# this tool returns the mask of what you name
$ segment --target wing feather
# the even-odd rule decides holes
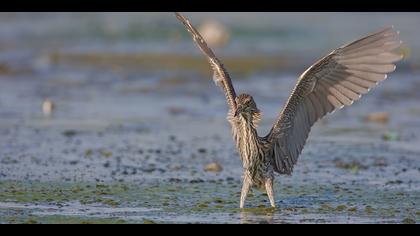
[[[209,62],[213,71],[213,78],[216,84],[222,87],[224,91],[230,110],[231,111],[236,111],[236,100],[235,102],[236,95],[235,91],[233,87],[232,82],[228,73],[220,61],[209,47],[201,35],[189,21],[187,18],[180,13],[176,12],[175,14],[178,19],[183,23],[187,30],[191,35],[194,41],[201,51],[206,55]]]
[[[392,51],[400,46],[399,33],[393,27],[389,27],[338,48],[314,64],[301,75],[284,108],[275,122],[270,132],[266,137],[271,143],[276,171],[282,174],[291,174],[299,156],[305,144],[311,128],[316,121],[333,112],[345,106],[349,106],[376,85],[387,78],[387,73],[393,72],[396,68],[394,63],[402,59],[403,55]]]

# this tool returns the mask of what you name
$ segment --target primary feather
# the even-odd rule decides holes
[[[280,173],[291,174],[305,143],[311,128],[314,123],[325,115],[343,107],[350,105],[377,84],[387,78],[387,74],[395,70],[394,62],[401,60],[403,56],[399,53],[392,52],[392,50],[400,46],[401,42],[398,38],[399,32],[390,27],[338,48],[314,64],[301,75],[286,104],[267,137],[273,145],[275,170]]]

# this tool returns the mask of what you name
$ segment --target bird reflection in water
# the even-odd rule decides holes
[[[273,219],[276,209],[274,208],[256,208],[258,209],[252,208],[248,208],[250,209],[245,209],[241,210],[240,215],[240,223],[243,224],[269,224],[273,223]]]

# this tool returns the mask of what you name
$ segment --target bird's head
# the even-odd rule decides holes
[[[235,117],[241,117],[241,116],[247,120],[251,121],[255,120],[256,117],[260,118],[260,112],[256,105],[255,101],[254,101],[253,97],[247,94],[240,94],[240,95],[236,97],[237,108],[235,112]]]

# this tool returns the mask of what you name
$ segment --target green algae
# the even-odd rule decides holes
[[[67,216],[53,215],[55,216],[32,216],[14,217],[10,217],[0,216],[0,222],[4,223],[17,224],[125,224],[133,221],[128,221],[123,219],[115,218],[90,217]]]
[[[121,184],[109,185],[76,184],[58,183],[42,183],[38,182],[26,183],[10,181],[0,181],[0,201],[10,201],[26,203],[27,202],[58,202],[78,200],[82,200],[86,201],[98,198],[96,195],[117,195],[123,193],[127,190],[127,187]]]
[[[101,150],[100,152],[103,157],[108,158],[112,157],[113,153],[109,151],[107,151]]]
[[[398,133],[392,132],[387,132],[382,135],[382,139],[386,141],[396,141],[400,140],[400,137]]]
[[[350,212],[357,212],[358,208],[356,207],[352,207],[347,210]]]
[[[371,206],[369,206],[369,205],[365,207],[365,212],[368,214],[372,214],[373,213],[375,209]]]
[[[349,215],[363,217],[367,215],[371,218],[397,218],[402,222],[406,217],[417,221],[419,212],[411,203],[418,201],[418,192],[404,192],[403,196],[399,190],[393,190],[368,189],[357,186],[338,187],[331,185],[315,186],[311,184],[297,186],[287,185],[276,188],[281,199],[276,208],[269,207],[267,196],[257,192],[247,198],[246,209],[239,209],[239,198],[237,194],[237,189],[228,184],[221,182],[207,183],[203,185],[184,183],[154,182],[138,184],[128,183],[83,183],[35,182],[27,183],[12,181],[0,181],[0,202],[15,202],[33,205],[42,204],[58,207],[75,201],[88,207],[97,204],[115,209],[143,207],[147,209],[158,209],[160,210],[142,212],[143,218],[139,217],[130,221],[130,213],[122,213],[114,219],[106,216],[98,217],[74,217],[68,221],[80,223],[84,222],[97,223],[102,221],[116,224],[118,219],[126,221],[121,223],[135,222],[143,224],[143,219],[160,219],[160,214],[192,215],[190,214],[207,215],[224,213],[236,216],[242,212],[255,215],[279,217],[283,216],[300,218],[305,215],[311,214],[328,216],[333,215]],[[41,223],[52,222],[51,218],[44,216],[30,215],[33,210],[12,208],[0,210],[0,222],[25,222],[31,220]],[[332,193],[345,189],[350,191],[342,192],[342,198],[338,199]],[[60,216],[63,221],[68,216]],[[393,207],[397,201],[398,208]],[[364,198],[357,198],[358,194]],[[166,222],[162,218],[159,222]]]
[[[403,219],[402,223],[407,224],[414,224],[417,222],[413,219],[409,218],[404,218],[406,219]]]
[[[337,211],[343,211],[347,209],[347,206],[345,205],[338,205],[336,208]]]
[[[143,222],[143,224],[156,224],[156,222],[152,220],[146,219],[144,219]]]

